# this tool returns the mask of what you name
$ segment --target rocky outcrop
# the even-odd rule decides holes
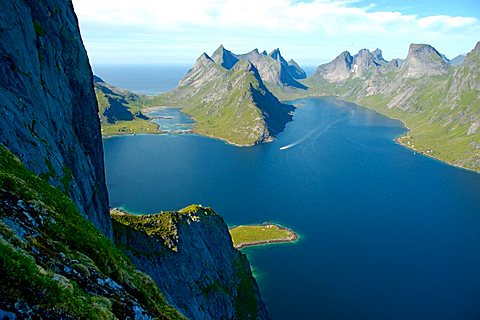
[[[279,49],[274,50],[268,55],[259,53],[258,49],[255,49],[245,54],[240,54],[234,55],[240,60],[247,61],[253,64],[260,74],[262,81],[274,85],[284,87],[290,87],[302,89],[306,89],[306,87],[297,81],[295,79],[290,72],[291,68],[281,54]]]
[[[434,48],[432,46],[424,44],[410,44],[409,51],[407,57],[402,65],[400,70],[405,78],[419,78],[423,76],[443,75],[448,73],[448,60]]]
[[[93,77],[85,49],[81,39],[76,17],[70,1],[47,0],[29,1],[2,1],[0,13],[0,110],[0,142],[16,154],[29,169],[41,175],[70,195],[83,215],[105,234],[111,237],[111,224],[108,212],[108,198],[103,169],[103,152],[98,115],[98,109],[93,87]]]
[[[354,75],[354,77],[361,77],[367,75],[369,71],[374,70],[388,63],[383,58],[381,49],[377,49],[371,52],[367,49],[362,49],[353,57],[353,61],[351,71]]]
[[[307,77],[306,74],[305,70],[303,70],[297,62],[292,59],[291,58],[288,62],[289,69],[288,67],[289,72],[294,79],[304,79]]]
[[[118,213],[113,215],[115,240],[127,248],[126,252],[140,269],[151,276],[165,294],[166,300],[191,319],[267,319],[268,315],[259,294],[258,288],[245,255],[233,248],[229,232],[221,217],[209,208],[194,205],[176,212],[165,212],[154,215],[133,215]]]
[[[235,54],[228,50],[227,50],[221,45],[212,55],[212,60],[221,66],[228,70],[232,69],[239,61],[247,61],[254,65],[260,74],[262,81],[270,84],[285,87],[283,86],[305,89],[307,88],[300,83],[295,79],[302,79],[306,77],[305,72],[296,62],[292,60],[291,64],[284,59],[278,48],[274,50],[269,54],[264,50],[261,54],[257,48],[245,54]]]
[[[227,50],[222,45],[213,53],[212,58],[216,63],[227,69],[230,69],[239,61],[231,51]]]
[[[335,83],[342,82],[346,80],[350,77],[353,63],[353,58],[348,51],[344,51],[332,61],[326,64],[319,66],[316,71],[315,75],[319,75],[326,80],[330,82]]]

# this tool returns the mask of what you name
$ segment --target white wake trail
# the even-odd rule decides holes
[[[344,119],[338,119],[327,126],[323,128],[317,128],[312,130],[304,136],[301,138],[297,140],[292,143],[286,145],[279,148],[279,150],[286,150],[294,147],[297,146],[315,134],[317,139],[320,136],[333,126]]]

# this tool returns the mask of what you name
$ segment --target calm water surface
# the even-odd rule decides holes
[[[128,89],[139,94],[152,95],[156,95],[173,89],[177,86],[179,81],[191,67],[186,65],[93,65],[95,75],[99,76],[105,81],[117,87]]]
[[[265,246],[246,249],[271,316],[275,319],[480,319],[480,175],[452,167],[414,153],[394,143],[394,138],[406,131],[400,123],[358,106],[322,99],[304,99],[296,102],[303,107],[296,111],[294,119],[273,143],[247,148],[234,147],[217,140],[191,135],[138,136],[118,137],[105,140],[106,173],[112,206],[122,206],[135,212],[152,212],[177,209],[192,203],[199,203],[213,207],[231,225],[258,223],[271,220],[293,228],[303,236],[298,244]]]

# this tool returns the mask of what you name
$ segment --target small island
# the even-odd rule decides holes
[[[246,225],[234,227],[229,229],[232,239],[235,248],[240,249],[251,246],[279,243],[294,242],[299,239],[299,235],[290,229],[271,223],[265,223],[261,225]]]

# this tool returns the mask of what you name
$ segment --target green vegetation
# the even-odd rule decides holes
[[[130,227],[136,230],[142,231],[150,235],[155,235],[161,238],[164,242],[165,246],[174,251],[178,250],[177,245],[178,237],[177,222],[186,219],[192,221],[196,221],[205,216],[216,215],[216,213],[210,208],[203,207],[200,205],[192,205],[178,211],[167,211],[154,214],[142,214],[144,215],[126,213],[118,209],[112,209],[110,213],[113,220],[119,223]]]
[[[130,121],[119,121],[115,123],[111,124],[107,123],[102,123],[102,135],[106,136],[128,134],[161,134],[163,133],[160,129],[158,124],[146,120],[140,119],[135,119]]]
[[[249,246],[282,242],[291,242],[298,239],[298,235],[291,230],[274,224],[264,224],[262,225],[250,225],[234,227],[229,230],[232,238],[233,243],[236,248],[241,248]]]
[[[255,293],[255,280],[252,275],[250,270],[250,266],[247,258],[245,254],[239,252],[236,260],[234,264],[235,274],[239,277],[240,281],[237,291],[238,294],[236,298],[235,305],[235,313],[238,319],[257,319],[258,301],[257,297]]]
[[[38,37],[44,36],[45,35],[45,31],[44,27],[37,21],[35,20],[33,21],[35,33],[37,36]]]
[[[38,309],[38,314],[47,314],[55,318],[71,317],[87,319],[101,319],[124,318],[130,314],[127,308],[126,302],[138,303],[151,314],[162,319],[182,318],[173,308],[169,306],[151,278],[135,269],[130,260],[90,223],[82,217],[75,205],[68,196],[28,170],[5,148],[0,146],[0,244],[0,267],[2,271],[0,290],[0,298],[5,299],[22,300]]]
[[[102,128],[102,135],[108,136],[111,135],[134,134],[159,134],[163,133],[158,124],[151,122],[149,117],[145,116],[142,111],[146,104],[149,105],[149,98],[137,95],[129,91],[116,88],[97,79],[95,85],[96,96],[98,102]]]

